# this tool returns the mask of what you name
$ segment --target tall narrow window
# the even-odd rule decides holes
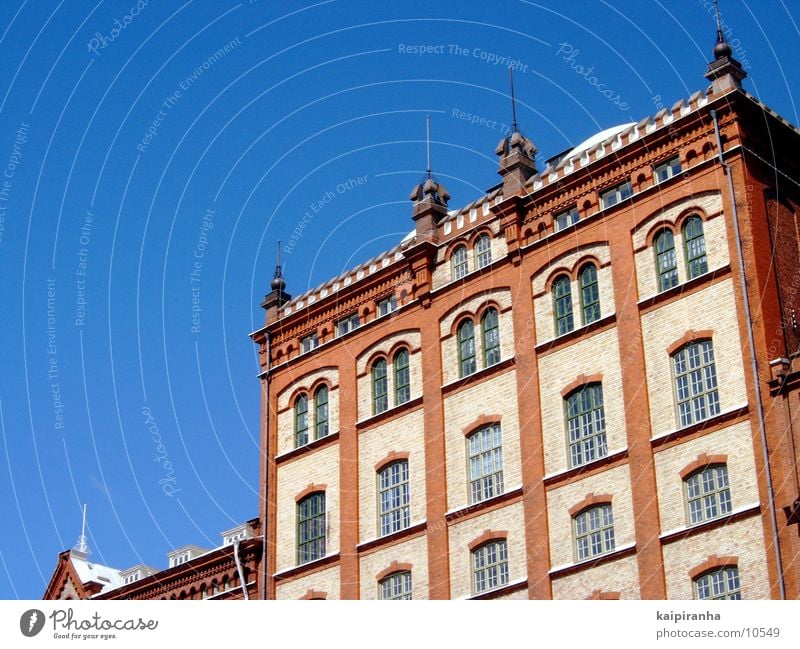
[[[393,363],[394,369],[395,406],[405,403],[410,400],[410,382],[409,359],[409,352],[405,349],[401,349],[395,354]]]
[[[508,584],[509,578],[507,544],[505,539],[498,539],[484,544],[472,551],[473,567],[473,583],[475,593],[480,593]]]
[[[475,264],[478,269],[488,266],[491,262],[491,238],[486,234],[482,234],[478,238],[475,244]]]
[[[657,235],[655,240],[656,264],[658,275],[658,290],[663,291],[676,286],[678,282],[677,262],[674,241],[674,234],[668,229],[664,229]]]
[[[328,435],[329,429],[328,402],[328,390],[327,386],[323,385],[316,390],[314,398],[315,404],[315,433],[317,440]]]
[[[708,268],[705,243],[702,220],[698,217],[695,216],[688,218],[683,227],[683,236],[686,255],[687,273],[687,278],[691,279],[707,272]]]
[[[475,345],[474,334],[474,324],[471,319],[466,319],[459,325],[457,333],[459,353],[459,358],[460,376],[463,377],[470,375],[476,371]]]
[[[573,330],[574,326],[571,291],[570,280],[568,276],[562,275],[555,280],[552,290],[553,298],[556,329],[556,335],[559,336]]]
[[[411,572],[407,571],[402,571],[391,574],[379,582],[379,589],[380,599],[385,600],[412,600],[412,579]]]
[[[467,438],[470,487],[470,503],[477,503],[503,493],[503,471],[502,438],[500,424],[492,424],[476,431]]]
[[[498,315],[497,310],[493,308],[488,308],[481,320],[483,341],[484,363],[484,367],[488,367],[497,363],[500,361],[500,351],[499,328]]]
[[[582,511],[573,518],[576,554],[577,561],[581,561],[613,551],[615,544],[612,509],[611,504],[592,507]]]
[[[684,482],[689,520],[690,524],[694,524],[720,517],[731,512],[732,508],[727,468],[725,464],[709,466],[688,476]]]
[[[371,374],[372,376],[373,414],[378,414],[388,410],[387,362],[383,359],[379,359],[373,365]]]
[[[297,399],[295,403],[294,415],[295,425],[295,440],[296,448],[308,444],[308,430],[309,426],[308,417],[308,396],[302,393]]]
[[[679,423],[682,428],[716,415],[720,413],[720,407],[712,342],[707,340],[690,343],[679,350],[673,355],[673,367]]]
[[[572,468],[606,456],[608,452],[607,446],[602,388],[601,384],[596,383],[583,386],[570,394],[566,399],[566,411],[570,464]]]
[[[742,600],[738,568],[735,566],[726,566],[703,574],[694,580],[695,598],[701,600],[705,599],[716,600]]]
[[[384,536],[407,528],[410,524],[409,470],[407,461],[403,460],[391,464],[383,468],[378,475],[379,501],[380,510],[379,515],[380,536]]]
[[[598,281],[597,270],[594,264],[590,263],[585,265],[581,271],[579,277],[580,281],[581,299],[583,318],[583,325],[588,324],[597,320],[600,318],[600,307]]]
[[[326,529],[325,492],[314,492],[297,503],[298,521],[298,564],[303,564],[324,557],[326,552]]]
[[[468,257],[467,248],[464,246],[459,246],[453,253],[451,261],[452,263],[452,276],[454,280],[460,279],[466,275],[468,271]]]

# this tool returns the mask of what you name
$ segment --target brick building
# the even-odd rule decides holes
[[[142,564],[121,570],[92,562],[83,534],[76,548],[60,553],[57,565],[43,597],[47,600],[94,599],[168,600],[181,599],[258,599],[258,585],[263,549],[259,519],[254,519],[222,533],[222,545],[209,551],[194,545],[183,546],[167,553],[168,567],[162,571]]]
[[[452,209],[447,190],[429,174],[411,194],[414,230],[395,248],[301,296],[289,297],[279,265],[265,301],[266,324],[251,335],[260,352],[262,396],[262,508],[266,545],[264,597],[281,599],[392,598],[796,598],[800,595],[798,453],[800,446],[800,308],[799,131],[741,88],[745,74],[720,32],[706,76],[711,86],[639,122],[608,129],[537,169],[535,145],[517,130],[497,146],[501,184],[463,208]]]

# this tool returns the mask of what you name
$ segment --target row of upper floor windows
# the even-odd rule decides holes
[[[662,225],[651,238],[654,288],[640,287],[645,294],[650,290],[659,293],[706,274],[711,268],[709,261],[704,220],[700,213],[694,213],[683,219],[681,227]],[[603,286],[599,276],[601,270],[593,260],[580,265],[574,277],[564,270],[548,281],[552,304],[554,336],[559,336],[596,321],[602,317],[602,303],[613,309],[613,295],[601,295],[603,288],[607,291],[611,287],[608,279]],[[373,309],[361,314],[355,311],[336,321],[333,332],[336,337],[343,336],[362,326],[367,313],[373,312],[376,318],[390,314],[398,308],[397,295],[391,294],[376,301]],[[478,267],[491,262],[491,247],[488,234],[482,234],[475,239],[472,258]],[[470,256],[465,245],[456,248],[450,260],[454,277],[461,277],[469,271]],[[304,353],[314,350],[320,343],[320,333],[314,332],[300,339],[299,350]],[[717,256],[724,259],[727,251],[718,251]],[[462,369],[462,376],[471,373]]]
[[[671,353],[672,391],[678,428],[684,428],[718,415],[721,410],[713,343],[710,338],[689,341]],[[577,467],[605,457],[608,452],[604,398],[602,381],[582,384],[564,396],[564,425],[568,466]],[[379,356],[369,367],[372,415],[380,414],[410,401],[412,388],[409,349],[401,347],[390,357]],[[490,367],[501,360],[497,309],[487,308],[480,320],[480,350],[476,350],[475,323],[471,318],[464,318],[457,328],[456,341],[459,367],[462,377],[477,371],[479,357],[484,367]],[[293,404],[294,436],[295,447],[301,447],[314,440],[326,437],[329,432],[329,387],[323,383],[311,393],[304,391],[298,392]]]

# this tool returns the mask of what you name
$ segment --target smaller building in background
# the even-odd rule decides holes
[[[206,549],[191,544],[178,548],[167,554],[168,568],[161,570],[141,564],[122,570],[92,562],[83,535],[77,547],[60,553],[57,566],[43,597],[44,600],[95,599],[174,600],[179,599],[258,599],[258,578],[262,555],[261,525],[259,519],[253,519],[233,529],[222,532],[222,544],[214,549]]]

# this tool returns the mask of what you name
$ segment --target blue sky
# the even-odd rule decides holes
[[[530,2],[368,2],[102,1],[95,3],[7,0],[0,4],[0,268],[5,315],[0,322],[0,457],[0,598],[40,598],[60,552],[72,546],[80,533],[82,502],[89,506],[89,541],[93,560],[123,569],[140,562],[164,568],[167,552],[182,544],[220,545],[218,533],[258,514],[259,394],[255,348],[247,335],[263,323],[262,299],[274,269],[276,241],[283,240],[287,291],[296,295],[396,244],[412,227],[409,193],[425,172],[425,114],[431,114],[433,170],[452,195],[451,207],[467,204],[499,180],[494,149],[511,120],[506,67],[514,64],[520,129],[538,145],[540,163],[606,127],[638,120],[708,85],[703,76],[716,35],[709,0]],[[800,6],[775,0],[721,0],[725,28],[749,75],[744,86],[796,125],[798,121]],[[307,227],[296,230],[308,211]]]

